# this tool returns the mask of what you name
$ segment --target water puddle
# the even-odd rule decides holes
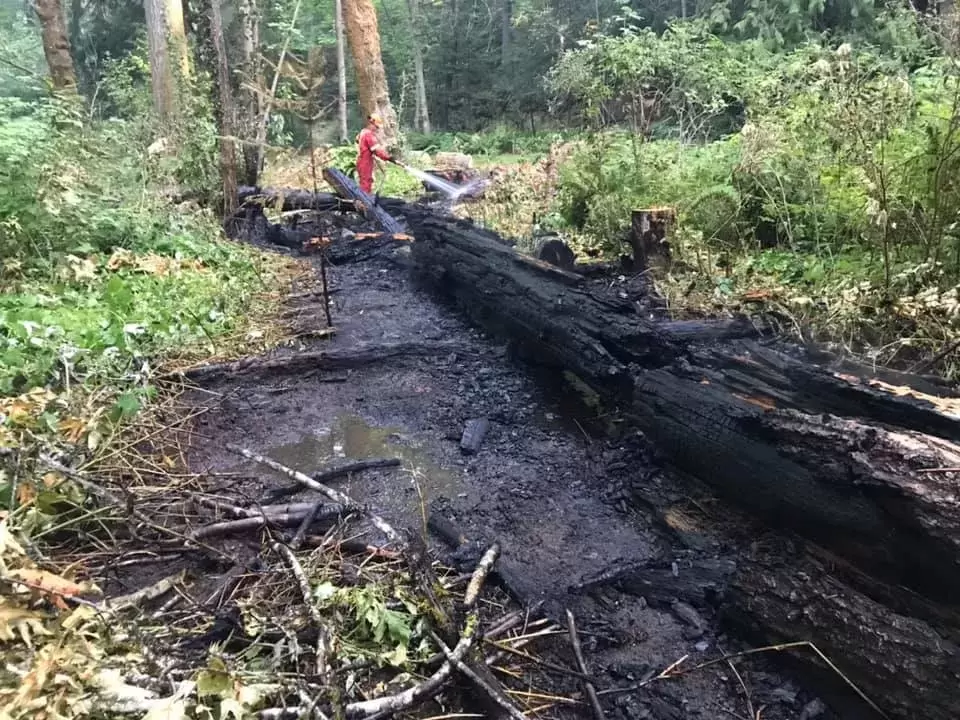
[[[435,498],[441,496],[454,497],[463,491],[463,484],[456,474],[439,466],[429,458],[423,448],[405,443],[401,428],[370,426],[361,416],[345,414],[337,417],[331,425],[305,435],[298,441],[268,449],[265,455],[288,467],[311,475],[363,459],[399,458],[402,466],[381,470],[370,470],[334,480],[330,484],[364,502],[371,502],[383,511],[394,510],[413,518],[421,517],[421,502],[425,507]],[[261,466],[258,471],[263,476],[275,477],[278,485],[289,484],[289,478]]]

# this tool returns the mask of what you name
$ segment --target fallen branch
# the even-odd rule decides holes
[[[581,673],[586,677],[589,676],[588,670],[583,654],[577,631],[575,618],[572,612],[568,609],[566,614],[571,643],[577,663]],[[584,679],[583,683],[587,695],[595,718],[595,720],[605,720],[605,716],[595,689],[590,680]]]
[[[312,476],[315,481],[324,483],[344,477],[356,472],[372,469],[395,467],[401,465],[401,460],[397,458],[362,460],[318,473]],[[271,490],[262,498],[264,503],[273,503],[280,499],[304,490],[302,483],[296,483],[285,487]]]
[[[301,591],[304,603],[314,623],[317,627],[318,634],[316,646],[316,660],[317,674],[322,678],[326,678],[329,672],[329,657],[332,651],[331,635],[312,599],[312,593],[309,582],[300,563],[291,549],[281,543],[275,543],[272,549],[283,557],[297,581]]]
[[[301,546],[306,538],[308,532],[320,513],[323,507],[323,503],[316,502],[304,518],[294,536],[290,541],[289,546],[292,551],[297,551]]]
[[[182,571],[174,575],[166,577],[155,583],[132,593],[106,600],[104,604],[105,608],[103,613],[106,617],[126,608],[139,605],[143,603],[160,597],[170,591],[176,584],[184,579],[186,573]]]
[[[447,658],[448,662],[462,674],[469,679],[497,705],[505,711],[513,720],[528,720],[505,695],[481,677],[464,661],[460,657],[456,657],[439,636],[432,632],[434,640]]]
[[[431,356],[445,356],[455,352],[459,355],[469,354],[461,343],[445,342],[430,344],[411,342],[393,343],[358,346],[348,350],[323,350],[299,353],[277,357],[247,357],[233,362],[205,364],[170,373],[171,376],[179,376],[194,381],[211,381],[224,378],[233,379],[240,374],[247,373],[302,376],[307,373],[357,368],[404,356],[418,357]]]
[[[473,610],[475,606],[484,582],[491,571],[499,556],[500,550],[500,544],[495,542],[490,547],[482,557],[472,578],[466,589],[463,602],[464,608],[468,610]]]
[[[258,517],[249,517],[208,525],[192,532],[190,538],[194,540],[212,537],[227,534],[254,530],[270,525],[281,527],[298,526],[312,511],[314,507],[310,506],[297,512],[285,513],[265,514]],[[339,517],[347,512],[346,507],[332,505],[323,508],[323,512],[319,519]]]
[[[365,513],[375,527],[379,530],[392,542],[402,547],[405,546],[405,542],[399,533],[380,516],[370,511],[347,495],[335,489],[323,484],[304,474],[287,467],[269,458],[254,453],[246,449],[229,443],[226,447],[232,452],[284,474],[311,489],[321,493],[334,501],[343,505],[344,511],[356,509]]]
[[[242,518],[259,517],[265,515],[295,514],[312,509],[316,503],[307,503],[263,504],[256,508],[246,508],[227,503],[216,499],[201,495],[193,495],[192,499],[197,503],[228,514],[236,518]]]

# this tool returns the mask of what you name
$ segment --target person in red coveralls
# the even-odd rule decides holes
[[[374,156],[388,162],[395,162],[391,155],[383,148],[376,132],[384,125],[382,119],[378,114],[373,114],[368,117],[366,126],[357,137],[358,151],[356,166],[360,189],[369,194],[372,193],[373,186]]]

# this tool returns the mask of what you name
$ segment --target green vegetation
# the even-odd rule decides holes
[[[154,396],[153,375],[157,363],[235,354],[242,343],[270,338],[260,331],[245,340],[246,333],[270,311],[269,293],[283,264],[232,243],[221,242],[215,215],[191,202],[171,203],[170,195],[212,196],[216,179],[212,119],[208,104],[196,100],[176,132],[191,138],[177,155],[146,147],[157,132],[143,99],[150,90],[135,70],[144,60],[133,55],[112,67],[103,90],[124,112],[106,121],[90,122],[78,99],[52,99],[24,80],[11,84],[11,94],[0,98],[0,385],[0,443],[7,452],[19,450],[24,460],[39,449],[82,442],[92,451],[119,424],[129,420]],[[0,497],[6,510],[16,512],[20,505],[11,492],[15,478],[5,469],[0,472]]]
[[[773,52],[760,41],[730,42],[711,34],[704,23],[675,24],[663,34],[629,25],[565,55],[549,78],[558,101],[574,108],[593,129],[561,171],[554,208],[581,244],[605,252],[618,252],[633,209],[668,205],[677,209],[673,272],[660,280],[677,309],[745,309],[761,296],[819,338],[836,341],[881,361],[908,365],[937,351],[960,331],[956,286],[960,279],[959,188],[955,182],[960,144],[960,72],[953,61],[938,56],[923,27],[899,17],[875,19],[902,40],[895,48],[805,42],[790,52]],[[960,369],[948,359],[950,374]]]

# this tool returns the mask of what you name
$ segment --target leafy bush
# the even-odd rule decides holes
[[[544,155],[549,152],[552,145],[568,135],[563,133],[529,133],[501,127],[481,133],[435,133],[428,135],[409,133],[406,137],[407,146],[409,150],[428,152],[456,152],[480,156],[511,155]]]
[[[0,99],[0,277],[5,291],[0,295],[0,395],[16,394],[37,386],[93,381],[123,384],[125,374],[137,371],[149,357],[202,341],[216,351],[215,338],[233,330],[260,284],[254,255],[237,247],[219,245],[213,240],[219,231],[211,216],[168,207],[149,181],[170,178],[142,148],[145,139],[137,120],[115,120],[92,124],[81,123],[81,110],[71,101]]]
[[[112,254],[67,255],[53,278],[19,280],[16,291],[0,294],[0,395],[20,393],[36,386],[89,382],[115,382],[127,374],[141,372],[143,363],[162,352],[203,342],[213,354],[218,351],[216,337],[231,333],[249,308],[252,293],[260,292],[259,270],[253,253],[203,239],[203,235],[214,236],[215,225],[197,222],[154,240],[142,238],[130,244],[137,252],[117,248]]]

